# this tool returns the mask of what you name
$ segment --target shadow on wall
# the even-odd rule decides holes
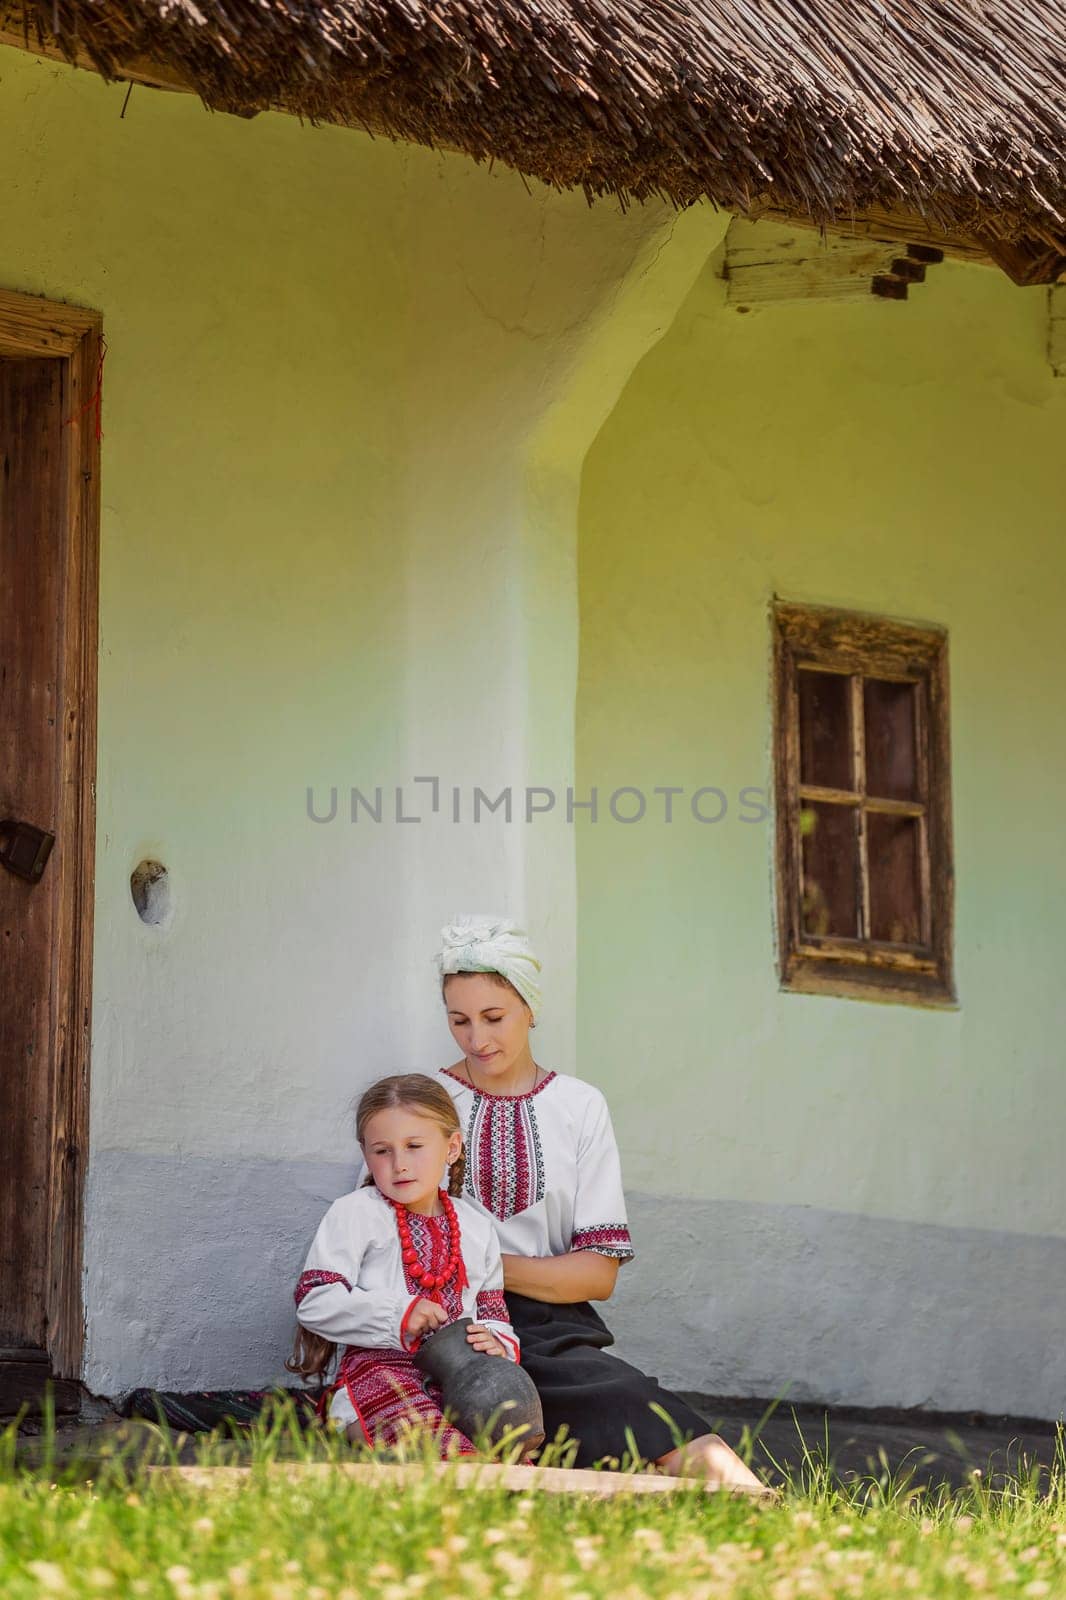
[[[104,1282],[89,1277],[86,1299],[89,1311],[85,1381],[92,1392],[113,1398],[141,1385],[168,1389],[255,1388],[293,1380],[283,1372],[295,1329],[292,1293],[314,1232],[331,1200],[354,1187],[355,1164],[247,1161],[147,1155],[110,1151],[96,1154],[90,1172],[93,1225],[126,1245],[108,1256],[122,1266]]]
[[[1066,1322],[1066,1239],[937,1226],[802,1207],[726,1201],[693,1201],[631,1193],[627,1199],[637,1258],[622,1271],[608,1318],[624,1355],[673,1387],[708,1395],[774,1397],[844,1406],[918,1408],[1057,1420],[1066,1394],[1066,1352],[1060,1334]]]

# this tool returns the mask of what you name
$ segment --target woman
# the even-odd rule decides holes
[[[702,1475],[719,1485],[761,1490],[760,1481],[685,1402],[630,1365],[604,1352],[613,1337],[589,1302],[610,1299],[620,1265],[632,1257],[618,1153],[605,1099],[591,1084],[537,1066],[528,1039],[540,1008],[539,963],[522,930],[501,918],[463,918],[443,930],[438,962],[449,1026],[463,1057],[440,1073],[455,1101],[467,1141],[466,1195],[495,1217],[502,1247],[506,1300],[522,1346],[522,1363],[540,1392],[548,1440],[564,1425],[579,1442],[576,1465],[590,1466],[606,1457],[620,1460],[634,1443],[641,1456],[673,1475]]]

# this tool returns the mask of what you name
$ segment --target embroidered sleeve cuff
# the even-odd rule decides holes
[[[577,1230],[572,1234],[571,1251],[590,1250],[621,1261],[633,1259],[634,1253],[629,1228],[623,1223],[606,1223]]]
[[[299,1277],[294,1294],[295,1303],[298,1308],[306,1296],[314,1289],[338,1283],[346,1290],[350,1291],[351,1285],[341,1273],[317,1269],[304,1271]]]
[[[420,1337],[411,1337],[408,1332],[408,1322],[414,1310],[422,1296],[414,1296],[404,1312],[400,1323],[399,1336],[401,1348],[407,1351],[416,1351],[422,1342]]]
[[[491,1321],[510,1324],[510,1316],[503,1290],[482,1290],[477,1294],[475,1309],[475,1321]]]
[[[512,1331],[506,1331],[498,1325],[493,1327],[491,1331],[504,1347],[507,1353],[507,1358],[516,1364],[521,1364],[519,1343]]]

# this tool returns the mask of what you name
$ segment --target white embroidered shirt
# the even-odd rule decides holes
[[[550,1072],[532,1091],[516,1096],[488,1095],[472,1088],[446,1068],[439,1075],[456,1102],[468,1154],[465,1197],[495,1220],[502,1252],[534,1258],[589,1249],[625,1262],[633,1256],[623,1192],[619,1155],[606,1102],[599,1089],[572,1076]]]
[[[398,1351],[416,1348],[405,1327],[416,1302],[423,1297],[440,1300],[452,1320],[466,1315],[496,1334],[512,1360],[519,1360],[519,1343],[507,1316],[499,1245],[494,1226],[478,1207],[460,1198],[453,1201],[461,1235],[461,1250],[468,1283],[458,1295],[450,1284],[444,1292],[419,1291],[405,1273],[394,1209],[375,1187],[367,1185],[339,1198],[330,1206],[315,1235],[296,1289],[297,1318],[302,1326],[342,1346]],[[420,1237],[433,1231],[436,1220],[410,1215],[416,1245],[433,1243]]]

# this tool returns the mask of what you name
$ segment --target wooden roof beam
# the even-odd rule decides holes
[[[11,47],[47,59],[93,71],[100,76],[101,68],[85,50],[78,50],[73,59],[52,39],[43,39],[7,20],[0,13],[0,45]],[[106,76],[116,80],[139,84],[149,87],[173,92],[196,93],[194,86],[178,72],[164,64],[138,57],[117,63]]]
[[[946,233],[918,214],[899,208],[872,207],[848,216],[838,216],[827,230],[806,214],[769,207],[752,211],[751,216],[786,220],[796,226],[828,231],[844,237],[865,238],[931,247],[943,252],[943,256],[997,267],[1019,286],[1052,285],[1066,278],[1066,236],[1059,238],[1051,235],[1008,241],[979,233],[968,235]]]
[[[835,218],[830,225],[823,226],[806,214],[778,208],[755,208],[750,214],[753,220],[770,219],[787,222],[792,225],[849,238],[891,242],[904,246],[917,245],[943,252],[944,257],[990,265],[994,264],[986,244],[970,237],[945,233],[917,214],[898,209],[872,207],[860,212]]]

